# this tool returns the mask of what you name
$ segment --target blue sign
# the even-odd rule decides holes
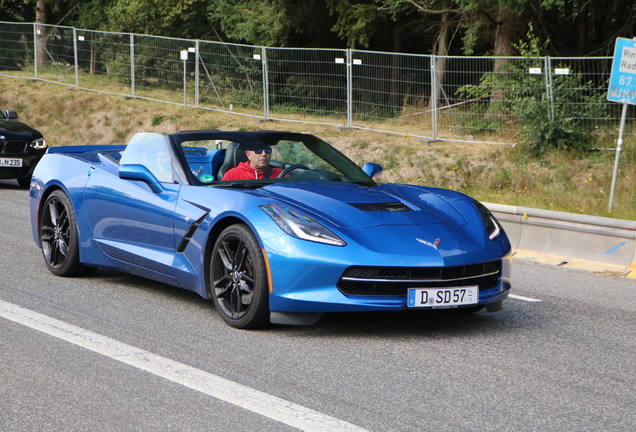
[[[607,100],[620,103],[636,105],[636,39],[617,38],[616,43],[609,86]]]

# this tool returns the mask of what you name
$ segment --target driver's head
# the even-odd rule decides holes
[[[271,159],[271,154],[272,150],[271,147],[266,147],[265,149],[251,150],[246,150],[246,154],[248,158],[251,167],[256,170],[260,172],[265,172],[269,166],[269,163]]]

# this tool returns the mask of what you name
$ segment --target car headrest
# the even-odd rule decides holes
[[[235,142],[231,142],[228,146],[225,153],[225,158],[219,170],[217,178],[221,180],[226,172],[230,169],[236,167],[239,163],[243,162],[248,161],[247,156],[244,149],[239,149],[239,145]]]

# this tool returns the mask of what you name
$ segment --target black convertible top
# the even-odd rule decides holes
[[[274,145],[281,140],[291,140],[304,141],[303,137],[308,137],[306,134],[284,131],[273,131],[269,130],[261,131],[231,131],[209,130],[189,130],[187,131],[181,131],[169,135],[174,142],[179,145],[186,141],[211,140],[225,140],[238,143],[242,149],[257,149]]]

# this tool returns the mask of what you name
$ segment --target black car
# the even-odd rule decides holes
[[[17,179],[18,183],[23,187],[28,187],[30,183],[33,170],[46,151],[47,149],[47,143],[40,132],[17,120],[18,116],[16,112],[11,110],[7,110],[4,112],[0,112],[0,179]]]

